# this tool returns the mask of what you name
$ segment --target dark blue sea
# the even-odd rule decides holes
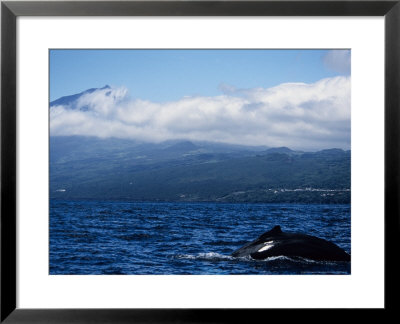
[[[280,225],[283,231],[292,232],[301,232],[323,238],[333,242],[351,254],[350,205],[252,204],[127,202],[50,200],[50,224],[49,271],[51,275],[91,274],[108,275],[120,274],[133,275],[226,275],[241,274],[245,275],[310,274],[350,274],[350,262],[320,262],[304,259],[294,259],[282,256],[259,261],[248,258],[234,258],[230,256],[232,252],[276,225]]]

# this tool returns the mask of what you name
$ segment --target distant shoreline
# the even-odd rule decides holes
[[[332,206],[333,205],[351,205],[351,202],[347,203],[319,203],[293,202],[289,203],[285,202],[232,202],[210,201],[160,201],[162,200],[156,201],[135,200],[123,199],[118,200],[114,199],[104,199],[78,198],[64,199],[66,198],[51,198],[50,196],[49,201],[53,201],[62,202],[62,201],[69,202],[94,202],[121,203],[144,204],[155,204],[159,203],[164,204],[218,204],[222,205],[231,204],[238,204],[270,205],[328,205]]]

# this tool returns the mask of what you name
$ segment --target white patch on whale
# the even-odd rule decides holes
[[[266,241],[268,242],[264,242],[264,247],[263,247],[257,251],[260,252],[265,251],[273,247],[274,246],[273,242],[274,243],[273,241]]]

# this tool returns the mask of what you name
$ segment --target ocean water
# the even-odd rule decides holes
[[[350,274],[351,266],[349,262],[320,262],[304,259],[284,257],[276,257],[258,261],[247,258],[236,258],[229,256],[232,252],[276,225],[280,225],[283,231],[301,232],[330,240],[351,254],[350,229],[350,205],[252,204],[123,202],[50,200],[50,221],[49,274],[110,275],[116,274],[137,275],[226,275],[241,274],[245,275],[310,274]]]

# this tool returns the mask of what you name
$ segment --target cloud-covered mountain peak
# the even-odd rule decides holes
[[[51,102],[50,103],[50,108],[54,110],[55,108],[60,107],[64,109],[77,110],[84,111],[95,110],[100,107],[105,105],[112,105],[116,104],[120,101],[126,96],[127,90],[124,88],[114,88],[106,84],[103,88],[91,88],[79,93],[62,97]]]

